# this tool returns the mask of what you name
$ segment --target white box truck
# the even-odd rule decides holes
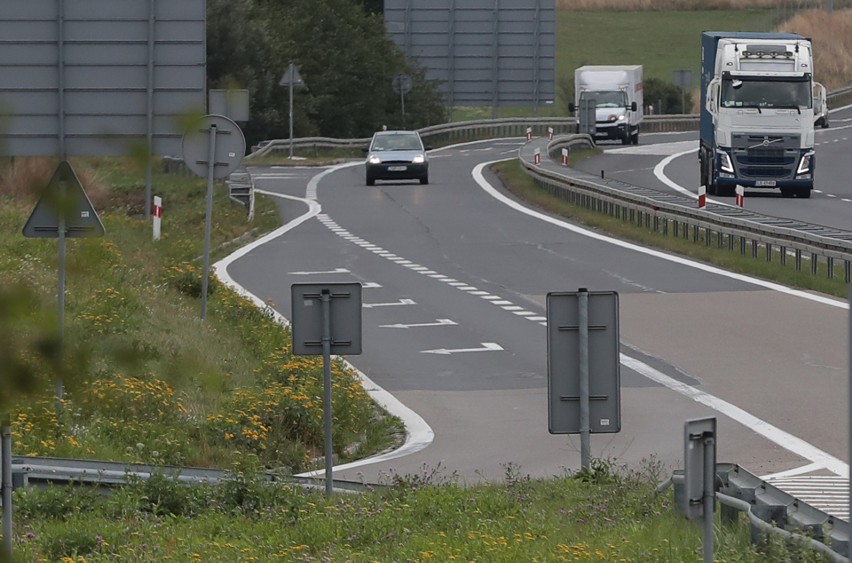
[[[640,123],[643,117],[643,65],[587,65],[575,69],[575,100],[569,104],[569,111],[577,113],[577,133],[589,133],[595,139],[619,140],[624,144],[638,144]]]

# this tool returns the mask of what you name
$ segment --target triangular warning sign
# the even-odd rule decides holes
[[[81,237],[104,236],[105,230],[79,180],[69,162],[61,161],[48,185],[33,210],[23,229],[23,235],[27,237],[58,238],[60,234],[60,228],[64,229],[65,237],[74,238]]]
[[[283,75],[279,82],[279,85],[286,86],[291,84],[294,86],[304,86],[304,83],[295,65],[291,63]]]

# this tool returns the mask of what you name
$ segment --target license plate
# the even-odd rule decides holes
[[[756,186],[761,187],[772,187],[776,186],[776,181],[774,180],[757,180],[755,184]]]
[[[404,171],[408,168],[405,166],[389,166],[387,171],[395,172],[399,172]]]

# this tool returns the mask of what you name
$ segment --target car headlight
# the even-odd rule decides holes
[[[373,155],[369,156],[368,161],[371,164],[379,164],[381,163],[381,159],[376,155]]]
[[[624,114],[621,114],[617,116],[617,120],[620,121],[624,121],[626,117]]]
[[[734,169],[730,157],[726,152],[722,151],[717,151],[720,161],[720,167],[722,171],[730,173],[734,173]]]
[[[811,168],[811,164],[814,154],[813,152],[809,152],[802,156],[797,170],[797,174],[804,174],[810,172]]]
[[[411,161],[415,164],[420,164],[424,162],[425,162],[425,156],[421,154],[417,154]]]

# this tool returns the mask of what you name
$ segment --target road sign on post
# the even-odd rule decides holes
[[[279,82],[279,85],[287,85],[289,88],[289,137],[290,141],[289,154],[289,158],[293,159],[293,106],[294,88],[305,86],[304,82],[301,77],[294,63],[291,62]]]
[[[581,291],[575,292],[548,293],[546,299],[547,308],[548,352],[548,411],[549,431],[553,434],[575,434],[581,432],[581,331],[580,307],[582,294],[586,293],[587,305],[586,325],[587,337],[587,353],[589,422],[588,432],[593,433],[616,433],[620,431],[620,374],[618,308],[618,296],[616,292]]]
[[[332,468],[332,412],[331,389],[331,354],[342,355],[349,354],[356,355],[361,353],[361,283],[331,283],[327,284],[292,284],[291,289],[291,318],[292,350],[294,355],[323,355],[324,391],[323,410],[324,416],[325,468],[326,494],[331,495],[333,489]]]
[[[212,227],[213,179],[226,177],[239,166],[245,154],[245,139],[242,131],[236,123],[227,117],[219,115],[207,115],[200,118],[184,136],[182,144],[184,163],[187,167],[198,175],[207,177],[206,217],[205,224],[204,255],[204,265],[202,281],[202,298],[201,319],[205,319],[206,313],[209,272],[210,239]]]
[[[58,352],[58,365],[62,365],[64,333],[65,261],[66,238],[73,238],[105,235],[105,230],[79,180],[69,162],[61,161],[23,228],[23,235],[27,237],[58,237],[58,327],[60,338],[60,344]],[[57,375],[55,381],[56,411],[60,411],[64,390],[64,384],[61,375]]]

